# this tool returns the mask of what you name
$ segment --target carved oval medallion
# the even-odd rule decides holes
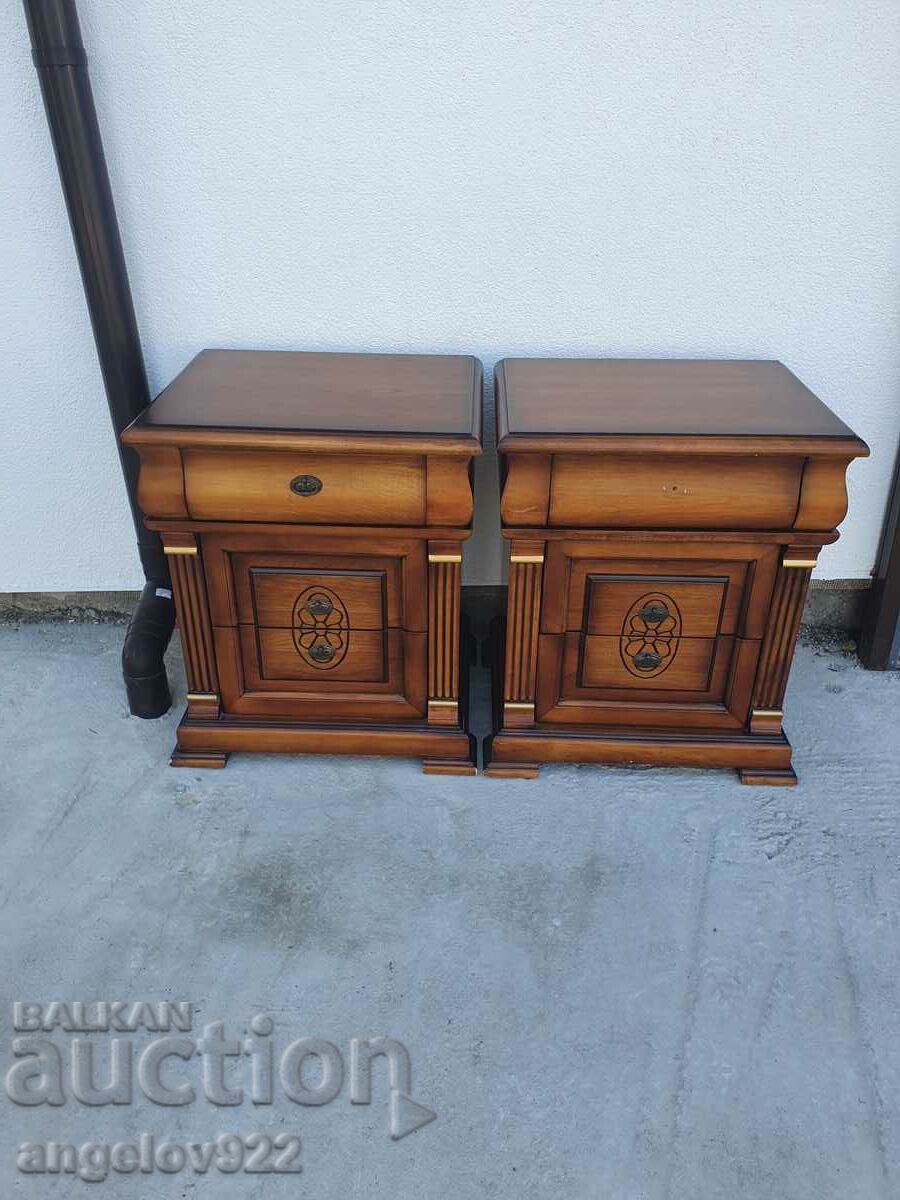
[[[632,605],[624,619],[620,641],[620,650],[623,663],[630,673],[639,678],[647,678],[662,674],[674,661],[680,643],[682,623],[680,611],[672,598],[664,593],[651,592],[643,596]]]
[[[293,642],[298,653],[310,666],[320,669],[329,669],[338,665],[346,655],[350,639],[349,620],[346,608],[338,595],[331,589],[320,586],[311,586],[300,593],[294,604],[292,620]]]

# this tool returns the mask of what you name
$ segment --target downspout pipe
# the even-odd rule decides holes
[[[171,699],[163,658],[174,624],[174,610],[167,564],[159,535],[145,528],[136,500],[138,461],[134,452],[119,442],[118,434],[146,407],[150,399],[139,336],[79,24],[75,0],[23,0],[36,67],[79,264],[101,370],[136,533],[140,558],[146,582],[130,624],[122,651],[123,676],[132,715],[155,719],[169,710]]]

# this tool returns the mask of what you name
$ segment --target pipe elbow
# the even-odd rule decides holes
[[[164,662],[164,657],[175,623],[174,603],[169,589],[150,581],[145,586],[131,619],[122,649],[122,668],[131,714],[146,719],[154,719],[164,715],[172,704]]]

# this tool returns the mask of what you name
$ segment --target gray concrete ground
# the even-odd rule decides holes
[[[14,1154],[20,1143],[208,1139],[223,1131],[301,1134],[303,1176],[208,1172],[110,1174],[98,1194],[146,1198],[271,1196],[469,1198],[849,1200],[900,1196],[900,832],[900,677],[864,673],[850,656],[811,644],[800,649],[787,703],[801,786],[793,790],[742,788],[731,773],[586,767],[546,769],[538,782],[423,777],[413,761],[234,757],[225,772],[175,771],[165,766],[178,714],[151,724],[128,718],[118,673],[121,627],[40,624],[0,627],[2,758],[2,1014],[4,1073],[13,1062],[12,1001],[191,1000],[195,1030],[220,1019],[235,1038],[259,1011],[274,1016],[276,1061],[291,1041],[310,1035],[335,1043],[346,1067],[343,1088],[328,1105],[298,1106],[276,1085],[273,1105],[251,1104],[249,1059],[228,1061],[247,1092],[240,1107],[214,1106],[202,1094],[199,1060],[168,1059],[161,1077],[195,1085],[194,1103],[162,1108],[135,1090],[132,1104],[92,1108],[76,1101],[68,1074],[74,1034],[47,1033],[63,1056],[65,1104],[25,1107],[3,1097],[0,1196],[82,1196],[81,1179],[17,1173]],[[376,1066],[372,1104],[350,1104],[350,1040],[382,1034],[401,1040],[412,1055],[412,1095],[438,1118],[401,1140],[391,1141],[385,1063]],[[96,1033],[101,1077],[112,1034]],[[137,1053],[160,1035],[141,1030],[130,1035]],[[179,700],[185,687],[173,654]]]

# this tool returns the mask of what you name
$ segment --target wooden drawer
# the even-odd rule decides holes
[[[643,693],[648,690],[682,691],[707,696],[711,693],[713,667],[717,657],[720,661],[729,659],[733,638],[681,638],[671,635],[635,634],[631,639],[603,636],[585,636],[572,644],[578,647],[577,675],[579,687],[596,689],[636,689]],[[646,659],[647,666],[640,665]]]
[[[348,456],[330,454],[183,449],[185,499],[190,516],[197,520],[266,521],[308,524],[385,525],[421,525],[425,523],[425,461],[423,457],[355,454]]]
[[[290,628],[313,623],[365,630],[380,630],[388,625],[389,573],[387,569],[333,569],[328,566],[295,568],[278,556],[264,556],[269,562],[261,561],[261,556],[238,556],[235,566],[239,587],[237,593],[239,623],[270,627]],[[393,624],[399,624],[398,606],[394,603]]]
[[[567,540],[548,543],[540,630],[547,633],[578,631],[591,635],[622,638],[649,625],[678,638],[707,638],[725,635],[758,638],[762,636],[778,563],[778,548],[754,543],[721,543],[715,546],[716,557],[710,557],[711,546],[699,540],[676,545],[667,541]]]
[[[717,730],[742,728],[745,724],[760,646],[759,641],[724,636],[711,639],[682,639],[665,672],[640,676],[628,669],[620,639],[570,633],[539,636],[536,714],[539,723],[608,726],[632,725],[665,729],[687,728]]]
[[[290,681],[302,681],[319,683],[352,682],[372,684],[385,682],[388,677],[388,631],[360,630],[323,626],[288,629],[243,627],[239,631],[242,655],[245,661],[256,660],[260,683],[276,681],[280,684]]]
[[[630,456],[611,454],[558,454],[553,456],[548,522],[551,527],[594,528],[657,528],[763,530],[791,528],[797,513],[804,460],[798,457],[694,456],[669,454]]]
[[[682,565],[680,574],[667,574],[663,571],[620,575],[608,569],[585,575],[584,618],[572,627],[582,627],[590,635],[621,637],[651,632],[658,634],[662,645],[674,639],[687,638],[710,639],[721,633],[733,633],[743,597],[745,569],[729,575],[710,564],[711,573],[704,576],[686,576]]]
[[[325,531],[309,530],[295,534],[275,533],[204,534],[201,541],[213,625],[221,626],[240,625],[291,628],[317,607],[316,597],[330,603],[329,620],[345,627],[363,629],[404,628],[421,632],[427,628],[426,543],[416,539],[384,539],[379,542],[380,553],[367,553],[371,540],[364,535],[338,536]]]
[[[214,629],[223,710],[230,715],[319,723],[346,719],[379,722],[388,720],[415,721],[423,719],[426,708],[425,682],[426,635],[398,630],[374,631],[341,631],[336,640],[346,648],[336,661],[322,664],[307,661],[297,650],[291,630],[256,628],[247,625]]]

